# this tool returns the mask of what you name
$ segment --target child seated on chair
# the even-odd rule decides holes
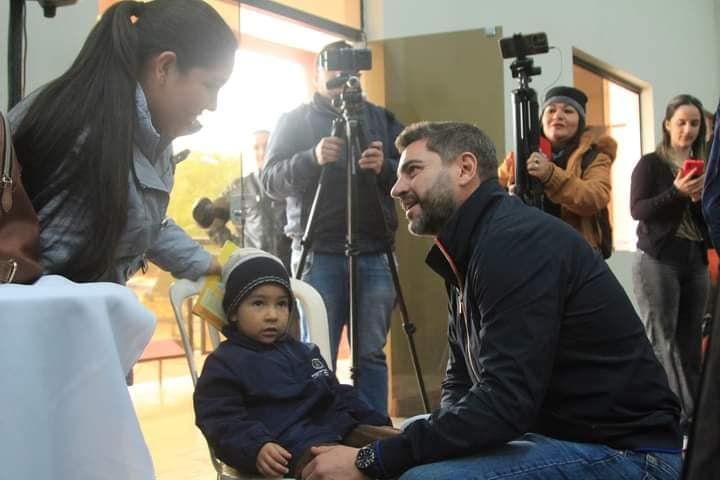
[[[312,458],[309,452],[310,446],[339,443],[358,447],[396,433],[387,417],[376,412],[361,400],[352,386],[340,384],[315,345],[302,343],[286,333],[290,311],[294,302],[288,273],[279,259],[264,252],[231,257],[223,271],[225,286],[223,307],[229,323],[222,330],[227,338],[206,360],[194,394],[194,406],[197,424],[218,458],[231,467],[247,472],[258,472],[267,477],[276,477],[290,474],[299,477],[303,467]]]

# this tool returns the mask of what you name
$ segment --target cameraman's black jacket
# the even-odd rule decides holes
[[[449,298],[449,360],[442,388],[442,405],[428,420],[415,422],[399,437],[380,441],[377,450],[387,478],[394,477],[414,465],[478,453],[514,440],[529,432],[569,441],[605,444],[619,450],[680,450],[679,406],[628,297],[599,254],[572,228],[559,219],[525,205],[516,197],[508,196],[493,179],[482,184],[445,225],[427,259],[428,265],[445,279]]]
[[[321,170],[315,158],[314,149],[320,139],[331,135],[332,120],[339,115],[330,105],[329,100],[316,93],[313,101],[283,115],[272,134],[269,142],[265,166],[262,172],[262,181],[268,194],[277,198],[294,197],[300,204],[301,224],[304,231],[312,204]],[[388,193],[395,182],[399,155],[394,145],[395,138],[404,128],[390,112],[364,101],[363,120],[369,141],[383,141],[384,164],[380,175],[373,179],[374,173],[361,171],[358,186],[358,229],[356,241],[361,253],[382,252],[388,244],[392,246],[397,223],[394,203]],[[346,232],[346,156],[344,152],[336,163],[327,165],[322,197],[318,202],[313,239],[312,250],[325,253],[341,253],[345,252]],[[381,208],[389,229],[389,237],[385,236],[385,227],[377,205],[376,189],[381,191],[380,200]],[[288,219],[288,224],[293,225],[298,220]],[[287,232],[297,236],[300,232]]]

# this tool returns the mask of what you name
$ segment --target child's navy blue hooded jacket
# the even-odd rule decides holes
[[[329,369],[316,346],[302,343],[286,335],[272,345],[265,345],[250,339],[231,327],[227,327],[222,331],[228,338],[207,358],[194,395],[196,422],[219,459],[238,470],[256,472],[256,457],[261,447],[268,442],[278,443],[292,454],[290,470],[305,450],[320,443],[340,442],[357,424],[390,425],[389,419],[373,410],[358,397],[357,391],[348,385],[339,384],[333,372]]]

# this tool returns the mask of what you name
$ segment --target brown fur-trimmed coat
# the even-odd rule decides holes
[[[566,169],[553,164],[549,174],[543,181],[545,194],[553,202],[561,206],[561,218],[579,232],[595,249],[600,246],[600,231],[595,215],[609,204],[611,191],[611,166],[617,154],[617,142],[607,135],[597,138],[590,132],[585,132],[581,137],[578,148],[569,156]],[[499,183],[505,187],[514,183],[514,152],[510,152],[498,169]],[[582,157],[594,144],[598,154],[585,171],[581,172]]]

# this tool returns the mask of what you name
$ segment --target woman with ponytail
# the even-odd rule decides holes
[[[120,1],[107,10],[91,32],[70,69],[22,101],[10,113],[16,151],[23,170],[23,179],[41,223],[41,260],[46,273],[62,275],[76,282],[101,281],[124,283],[150,260],[177,277],[194,279],[209,273],[220,273],[217,261],[170,219],[165,218],[175,170],[171,145],[172,139],[198,130],[197,116],[205,110],[215,110],[218,91],[231,75],[237,45],[235,35],[214,9],[201,0],[155,0],[150,2]]]

